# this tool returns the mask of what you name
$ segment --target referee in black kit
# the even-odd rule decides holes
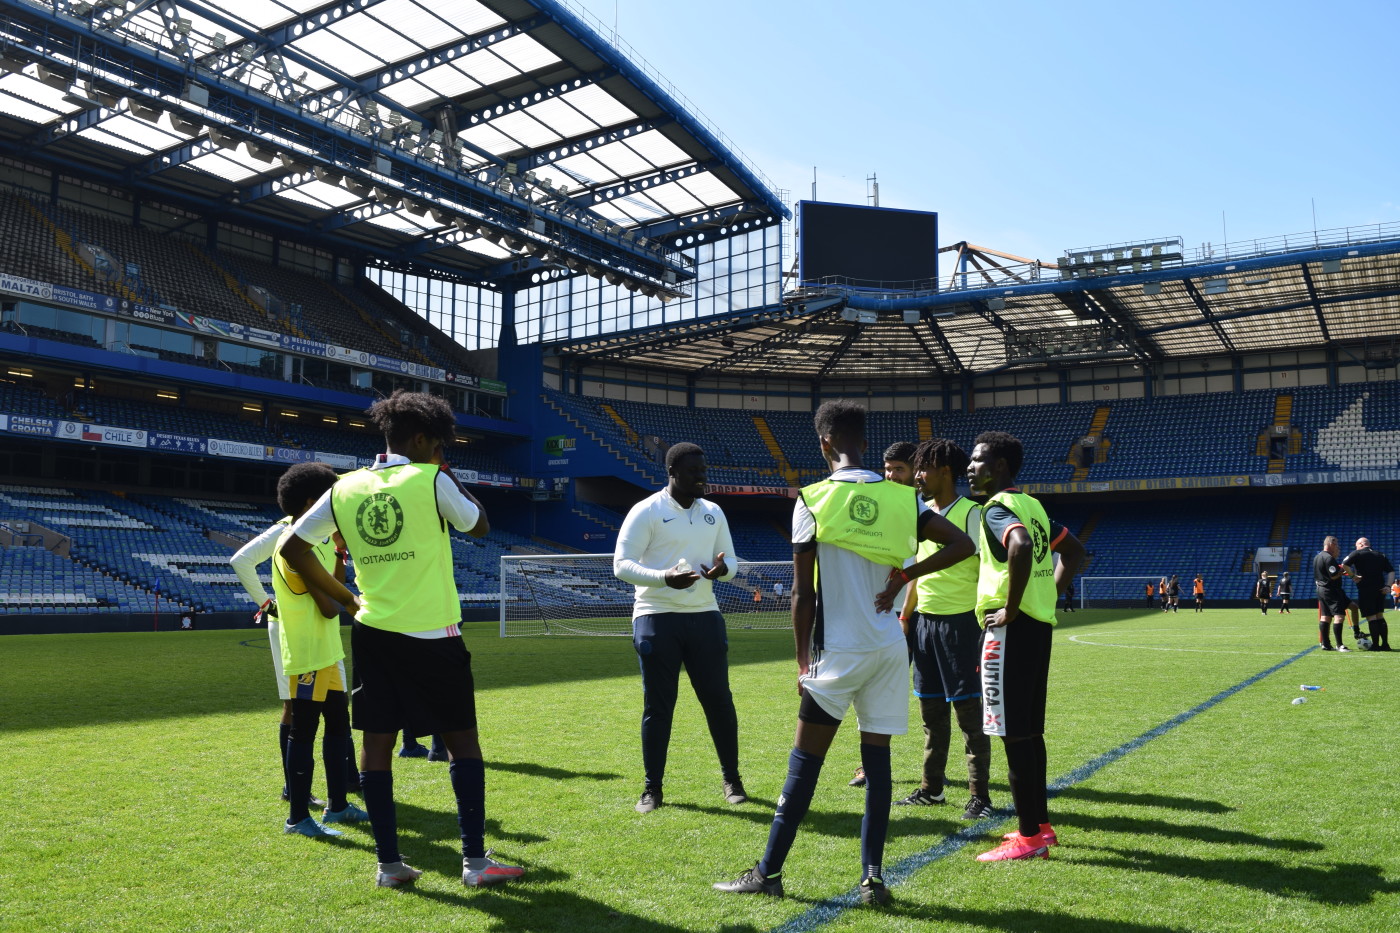
[[[1362,537],[1355,542],[1355,550],[1342,560],[1342,565],[1352,569],[1352,575],[1357,587],[1357,602],[1360,614],[1370,622],[1372,650],[1390,651],[1388,636],[1388,625],[1384,617],[1384,599],[1388,588],[1395,578],[1394,568],[1386,556],[1372,548],[1368,538]]]

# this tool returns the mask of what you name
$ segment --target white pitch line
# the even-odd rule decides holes
[[[1223,653],[1269,657],[1292,656],[1287,652],[1274,652],[1242,651],[1221,649],[1158,647],[1141,645],[1091,641],[1085,636],[1072,635],[1067,637],[1068,641],[1089,646],[1126,648],[1130,649],[1190,653]],[[1172,635],[1182,637],[1238,637],[1231,633],[1176,632],[1172,630],[1153,629],[1121,634],[1146,634],[1156,632],[1167,632]],[[1098,636],[1089,637],[1114,636],[1121,633],[1106,632]]]

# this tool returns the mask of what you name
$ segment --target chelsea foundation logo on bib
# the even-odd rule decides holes
[[[878,503],[873,498],[863,495],[857,495],[851,501],[849,507],[849,515],[854,521],[867,526],[874,524],[877,520],[879,511]]]
[[[1034,561],[1039,562],[1044,561],[1049,549],[1049,535],[1047,531],[1038,520],[1032,518],[1028,523],[1033,545]]]
[[[384,547],[394,544],[401,532],[403,525],[403,510],[394,497],[387,493],[376,493],[365,499],[361,504],[356,514],[357,530],[364,541],[374,547]]]

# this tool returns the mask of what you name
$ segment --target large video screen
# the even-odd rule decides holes
[[[799,202],[798,229],[799,279],[805,284],[839,284],[868,288],[932,288],[937,283],[937,213],[810,201]]]

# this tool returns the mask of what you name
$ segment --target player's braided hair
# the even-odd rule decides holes
[[[814,415],[814,426],[819,437],[839,437],[848,441],[860,441],[865,439],[866,409],[857,402],[843,399],[825,401],[818,408]]]
[[[368,417],[392,445],[397,445],[409,440],[420,432],[446,444],[453,440],[455,432],[455,419],[450,405],[442,398],[426,393],[397,389],[387,398],[374,402],[367,411]]]
[[[936,469],[948,466],[955,480],[962,477],[966,472],[970,460],[967,454],[952,440],[945,438],[936,438],[920,443],[916,449],[911,462],[916,470]]]
[[[675,443],[667,449],[665,457],[665,466],[669,474],[682,458],[694,455],[704,456],[704,451],[696,444],[687,442]]]
[[[992,460],[1005,458],[1010,475],[1014,477],[1018,474],[1023,462],[1024,450],[1021,441],[1009,433],[1000,431],[985,431],[976,438],[975,445],[985,445]]]
[[[892,444],[886,449],[883,455],[883,460],[887,462],[904,462],[913,465],[916,447],[912,442],[900,441]]]
[[[338,477],[333,468],[326,464],[318,462],[306,462],[293,465],[282,474],[277,485],[277,501],[279,507],[285,515],[295,515],[304,508],[308,500],[314,501],[335,484]]]

